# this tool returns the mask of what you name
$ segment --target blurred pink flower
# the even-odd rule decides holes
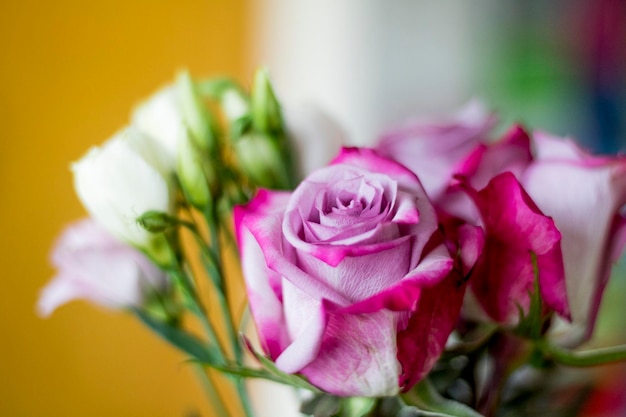
[[[474,110],[460,113],[468,116],[452,118],[451,122],[438,124],[416,123],[383,136],[377,148],[384,154],[404,164],[417,174],[438,211],[485,228],[487,245],[480,261],[472,276],[472,286],[485,310],[494,320],[512,322],[516,303],[523,307],[528,304],[527,290],[532,292],[531,250],[538,256],[540,285],[544,301],[564,318],[571,317],[571,324],[560,321],[552,328],[553,335],[566,345],[577,345],[590,337],[611,266],[620,256],[626,243],[626,216],[622,213],[626,200],[626,157],[595,157],[580,149],[573,141],[539,133],[530,136],[521,126],[512,126],[500,141],[491,144],[487,135],[493,124],[493,117],[484,112]],[[512,177],[491,182],[503,173],[510,173]],[[565,289],[562,282],[563,273],[565,277]]]
[[[140,252],[129,245],[121,242],[112,236],[94,220],[87,218],[74,223],[66,228],[56,243],[51,255],[51,262],[58,270],[57,274],[42,290],[36,307],[40,315],[48,316],[58,307],[74,299],[84,299],[103,306],[115,308],[142,305],[150,293],[164,289],[166,282],[166,276]]]
[[[413,171],[418,177],[431,200],[435,201],[439,199],[446,190],[453,176],[457,172],[459,163],[479,144],[486,140],[496,121],[495,116],[487,111],[484,105],[480,102],[475,100],[470,102],[453,116],[441,120],[425,119],[411,121],[400,127],[383,134],[376,148],[380,154],[401,163]]]

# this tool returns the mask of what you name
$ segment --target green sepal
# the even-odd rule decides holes
[[[204,104],[197,90],[194,82],[190,75],[187,71],[181,71],[177,77],[175,84],[178,102],[183,116],[184,122],[191,132],[194,141],[198,148],[209,153],[209,155],[217,155],[218,140],[217,125],[208,109]]]
[[[376,399],[369,397],[349,397],[341,399],[341,417],[361,417],[365,416],[373,409],[376,404]]]
[[[159,267],[164,270],[170,270],[177,262],[177,256],[165,232],[160,232],[154,234],[147,245],[138,249],[140,250]]]
[[[223,363],[218,349],[214,346],[208,345],[196,337],[175,326],[159,320],[139,309],[133,307],[132,311],[143,323],[162,338],[178,349],[189,355],[192,359],[205,364],[218,366]]]
[[[484,417],[484,416],[468,406],[459,402],[442,397],[433,386],[428,379],[424,379],[419,383],[410,391],[406,393],[402,396],[405,401],[421,410],[429,413],[422,413],[425,415],[443,417]]]
[[[530,306],[526,315],[520,305],[517,305],[520,317],[518,325],[515,330],[515,333],[522,337],[532,340],[538,340],[543,334],[547,318],[544,312],[543,299],[542,301],[539,280],[539,273],[536,254],[531,252],[531,256],[533,267],[534,279],[532,292],[528,292],[530,300]]]
[[[276,97],[270,82],[268,74],[265,69],[261,68],[256,71],[254,78],[251,94],[251,108],[254,127],[260,131],[269,134],[283,134],[283,122],[280,105]]]
[[[193,139],[193,134],[190,129],[186,128],[179,138],[178,149],[177,174],[185,197],[191,205],[201,210],[213,203],[213,194],[217,192],[219,182],[215,168],[211,163],[209,156],[201,149]]]
[[[234,88],[240,88],[237,82],[231,78],[227,77],[218,77],[216,78],[198,80],[196,84],[197,92],[202,96],[210,98],[211,100],[220,101],[225,91]]]
[[[177,219],[167,213],[153,210],[148,210],[150,211],[145,212],[136,219],[136,222],[143,228],[148,231],[152,233],[157,233],[165,231],[173,227],[177,224]]]

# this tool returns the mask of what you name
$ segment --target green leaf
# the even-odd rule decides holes
[[[340,398],[338,397],[327,394],[319,394],[301,404],[300,412],[307,415],[318,417],[332,417],[337,416],[340,409]]]
[[[219,350],[214,346],[208,345],[199,339],[179,328],[154,318],[145,312],[136,308],[132,310],[141,321],[162,338],[180,350],[186,353],[199,362],[211,365],[219,365],[223,363]]]
[[[410,391],[402,396],[408,403],[417,407],[422,411],[429,412],[431,416],[446,417],[484,417],[479,413],[466,405],[453,400],[446,399],[440,395],[427,378],[418,384]]]

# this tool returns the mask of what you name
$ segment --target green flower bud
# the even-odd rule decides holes
[[[235,85],[224,90],[220,100],[224,114],[230,123],[245,117],[249,117],[250,113],[250,106],[249,99],[242,90]]]
[[[254,184],[263,187],[278,189],[288,189],[290,182],[284,159],[279,145],[272,137],[262,134],[247,134],[238,139],[234,144],[235,152],[239,162],[239,167],[250,179]]]
[[[224,89],[220,98],[221,106],[225,117],[229,124],[229,135],[232,140],[236,140],[249,131],[251,126],[251,119],[249,97],[235,83],[228,88]]]
[[[259,131],[270,134],[283,133],[283,123],[280,106],[277,100],[268,77],[266,69],[259,69],[255,74],[251,94],[252,119],[254,127]]]
[[[176,224],[176,219],[166,213],[158,211],[147,211],[137,218],[136,220],[139,225],[146,230],[152,233],[157,233],[162,232],[172,227]]]
[[[196,88],[192,79],[187,71],[183,71],[178,76],[176,82],[176,89],[177,99],[186,125],[190,131],[193,139],[197,147],[210,154],[215,154],[217,151],[217,140],[216,125],[211,114],[203,102]]]
[[[189,130],[184,129],[178,144],[178,159],[177,172],[181,186],[187,198],[193,206],[201,210],[207,207],[211,203],[212,199],[211,189],[217,187],[217,181],[214,169],[211,165],[208,156],[203,152],[199,148],[193,140]]]

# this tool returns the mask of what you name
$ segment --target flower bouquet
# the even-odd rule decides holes
[[[51,258],[59,273],[41,293],[38,308],[43,316],[76,297],[129,312],[178,350],[198,369],[216,416],[255,415],[244,380],[251,378],[264,379],[293,387],[302,401],[301,414],[319,416],[576,416],[589,390],[589,379],[570,369],[626,360],[626,347],[579,351],[579,347],[590,339],[612,263],[618,259],[626,241],[626,220],[621,210],[626,202],[626,158],[589,155],[571,141],[514,125],[498,138],[493,133],[497,118],[474,101],[448,120],[416,120],[381,135],[374,148],[340,147],[340,133],[330,121],[317,113],[298,119],[283,113],[264,70],[259,70],[249,92],[230,79],[193,80],[186,72],[135,109],[128,127],[72,165],[76,192],[91,217],[69,226],[56,244]],[[240,406],[227,406],[214,384],[228,384],[234,391]],[[247,290],[248,315],[233,290],[241,273]],[[257,333],[246,325],[250,316]]]

